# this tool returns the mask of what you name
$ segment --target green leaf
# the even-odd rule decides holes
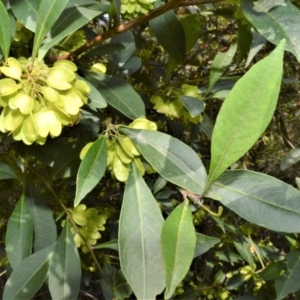
[[[236,52],[237,47],[237,43],[233,43],[230,47],[227,52],[223,53],[222,52],[218,52],[218,53],[214,59],[211,66],[210,73],[208,88],[207,93],[209,93],[211,89],[215,84],[221,77],[226,70],[230,65]]]
[[[283,276],[275,280],[275,285],[277,297],[277,299],[282,299],[284,298],[291,293],[293,293],[297,292],[300,288],[299,276],[300,268],[300,251],[298,250],[297,250],[289,252],[286,256],[287,262],[287,273]]]
[[[10,48],[11,40],[11,25],[10,18],[8,14],[7,10],[4,4],[0,0],[0,46],[2,50],[5,59],[9,58],[8,57]]]
[[[107,242],[95,245],[94,247],[93,245],[93,249],[110,249],[114,250],[119,251],[118,240],[116,239],[112,239],[114,240],[111,240]]]
[[[130,299],[130,295],[132,294],[132,290],[129,285],[124,276],[121,270],[118,270],[114,268],[110,265],[106,263],[104,263],[103,270],[105,275],[107,279],[107,283],[111,292],[113,293],[114,297],[110,296],[109,299],[115,298],[116,299],[121,300],[126,299]],[[109,297],[105,297],[106,300]]]
[[[283,5],[276,6],[270,10],[262,5],[268,4],[268,1],[262,2],[264,3],[258,2],[258,3],[246,0],[242,0],[242,6],[244,14],[251,24],[255,27],[257,31],[272,43],[276,45],[283,39],[286,39],[286,50],[292,53],[296,56],[297,60],[300,61],[300,41],[299,26],[300,12],[298,8],[293,5],[290,1],[284,1]]]
[[[160,241],[160,235],[162,227],[164,221],[155,199],[137,169],[134,163],[132,163],[128,179],[126,184],[121,212],[119,224],[119,250],[121,267],[124,275],[138,299],[155,299],[155,296],[161,293],[165,285],[162,255]]]
[[[205,107],[205,103],[201,100],[197,98],[183,95],[179,95],[180,100],[182,101],[186,109],[188,110],[192,117],[196,117],[197,116],[203,112]]]
[[[267,41],[261,34],[256,32],[254,30],[250,33],[252,33],[252,41],[250,49],[245,66],[246,67],[248,67],[251,62],[256,55],[262,48],[266,43]]]
[[[51,176],[53,180],[56,180],[73,176],[77,175],[78,168],[80,164],[80,160],[79,155],[83,147],[90,141],[89,137],[84,136],[64,147],[62,147],[60,152],[55,159],[53,166],[51,170]]]
[[[211,185],[230,165],[236,161],[249,150],[265,130],[272,118],[276,105],[279,93],[283,67],[283,57],[285,42],[284,39],[271,54],[256,64],[236,83],[223,104],[217,118],[212,137],[211,154],[212,155],[210,169],[206,189],[208,189]]]
[[[285,183],[273,177],[260,173],[244,170],[235,170],[231,171],[226,171],[213,186],[213,190],[217,192],[222,198],[221,203],[248,221],[275,231],[291,233],[300,232],[300,209],[299,205],[300,191]]]
[[[276,261],[278,262],[272,262],[266,266],[266,267],[263,271],[259,273],[261,278],[266,281],[273,280],[274,280],[280,277],[284,274],[286,270],[286,266],[285,262],[281,261]]]
[[[198,195],[200,195],[203,191],[206,178],[206,171],[199,156],[187,145],[175,138],[169,135],[160,132],[148,130],[141,130],[123,127],[119,129],[128,136],[135,144],[144,157],[160,175],[169,181],[185,189]],[[217,194],[213,193],[209,195],[214,199],[219,199]]]
[[[78,1],[70,0],[68,4],[59,17],[51,29],[51,33],[42,46],[39,51],[39,58],[42,59],[50,48],[56,45],[60,41],[77,30],[81,28],[94,18],[102,13],[107,11],[109,6],[91,1]]]
[[[252,253],[251,253],[249,245],[245,242],[234,242],[234,245],[237,251],[246,262],[254,269],[255,269],[255,264]]]
[[[36,293],[40,289],[42,285],[45,281],[48,273],[49,261],[52,255],[55,245],[54,244],[33,254],[25,259],[18,265],[16,267],[8,279],[4,288],[3,300],[30,300]]]
[[[20,145],[20,148],[28,154],[46,165],[51,166],[53,166],[53,164],[57,155],[60,151],[62,146],[57,144],[56,140],[52,140],[48,139],[45,145],[39,145],[33,144],[29,146],[28,146],[24,144]]]
[[[194,258],[200,256],[206,252],[222,240],[218,238],[208,236],[198,233],[196,233],[196,245],[194,254]]]
[[[80,165],[77,176],[76,193],[74,203],[74,207],[78,205],[85,196],[94,188],[104,175],[106,168],[107,159],[106,138],[102,135],[98,140],[93,143],[93,145],[89,148]]]
[[[181,42],[185,40],[185,33],[183,28],[181,24],[178,20],[175,14],[171,9],[165,13],[149,21],[150,26],[156,37],[158,41],[169,54],[180,64],[184,65],[185,54],[186,52],[185,47],[185,43]],[[155,2],[156,7],[160,6],[163,3],[159,0]]]
[[[126,77],[131,75],[140,69],[142,65],[142,61],[140,57],[134,56],[132,56],[122,67],[120,70],[120,72],[119,77],[122,78],[126,78]]]
[[[102,74],[98,74],[94,72],[84,71],[85,75],[88,80],[95,86],[109,104],[126,116],[131,119],[133,119],[145,116],[145,107],[143,101],[140,96],[127,81],[121,79],[116,77],[113,77]]]
[[[49,271],[49,288],[52,298],[57,300],[61,299],[65,300],[69,299],[70,300],[77,299],[79,293],[81,277],[81,264],[79,254],[73,239],[73,234],[71,233],[70,224],[68,219],[65,224],[64,228],[57,242],[50,262]]]
[[[0,162],[0,180],[5,179],[16,179],[20,180],[16,174],[13,168],[12,168],[8,165],[2,162]]]
[[[249,27],[248,24],[243,24],[243,19],[237,19],[238,33],[238,51],[237,66],[239,66],[241,62],[244,58],[245,56],[248,52],[250,48],[252,39],[252,35]]]
[[[226,282],[226,287],[228,290],[232,290],[236,289],[242,285],[245,281],[245,278],[243,274],[238,273],[236,274],[235,274],[231,277],[229,279],[227,283]],[[251,299],[246,298],[243,300],[249,300]],[[257,300],[256,296],[253,300]],[[240,300],[242,300],[241,298]]]
[[[195,251],[196,241],[196,234],[193,222],[192,214],[189,208],[189,203],[186,199],[182,204],[178,205],[164,223],[161,235],[161,241],[164,261],[166,276],[166,290],[164,296],[167,299],[171,298],[177,286],[185,277],[191,265]]]
[[[9,261],[10,265],[13,269],[22,261],[31,254],[32,249],[33,231],[33,225],[31,217],[25,202],[25,198],[24,194],[22,194],[8,222],[7,227],[5,244],[6,246],[6,251]]]
[[[39,49],[43,41],[47,34],[50,30],[63,11],[69,0],[41,0],[40,3],[37,15],[37,20],[35,34],[33,47],[32,54],[32,58],[35,59],[37,55]]]
[[[26,191],[26,203],[32,219],[34,228],[34,248],[35,252],[36,252],[56,242],[56,227],[54,219],[51,210],[46,205],[42,198],[37,192],[32,182],[28,180]]]
[[[85,59],[96,56],[98,57],[106,55],[118,54],[121,53],[122,50],[125,49],[124,45],[120,43],[111,43],[107,44],[99,44],[85,54],[80,57]]]
[[[185,51],[186,53],[192,49],[195,45],[199,38],[199,36],[201,32],[201,25],[199,16],[196,14],[191,14],[184,17],[179,20],[183,28],[185,35]]]
[[[15,0],[10,0],[9,2],[12,10],[18,21],[19,20],[25,27],[33,32],[35,32],[36,27],[36,23],[38,12],[39,5],[41,1],[39,0],[21,0],[23,1]]]
[[[122,50],[117,52],[118,53],[113,53],[116,51],[113,51],[109,57],[109,66],[110,74],[114,75],[118,75],[121,67],[128,61],[136,49],[135,42],[133,35],[131,32],[123,32],[123,33],[116,35],[111,39],[110,44],[119,44],[123,45],[123,49]]]
[[[300,150],[299,148],[295,148],[291,150],[290,151],[287,155],[283,160],[281,163],[280,168],[281,170],[285,170],[299,161],[300,161]]]
[[[114,23],[116,28],[117,27],[118,27],[120,23],[120,17],[121,13],[120,15],[121,4],[121,0],[114,0],[112,1],[113,7],[113,12],[110,14],[111,18],[113,14],[113,19],[115,23]]]

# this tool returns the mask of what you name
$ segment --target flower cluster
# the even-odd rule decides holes
[[[39,144],[44,144],[48,135],[55,137],[61,135],[62,127],[74,124],[78,121],[80,113],[80,107],[87,102],[87,97],[91,90],[89,86],[85,81],[78,79],[76,74],[77,68],[75,64],[69,61],[61,60],[54,63],[53,67],[49,68],[43,61],[21,58],[17,59],[10,57],[0,69],[1,73],[7,77],[0,80],[0,105],[3,109],[0,116],[0,131],[11,133],[15,140],[22,140],[25,144],[29,145],[35,142]]]

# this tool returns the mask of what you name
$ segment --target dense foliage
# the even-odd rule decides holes
[[[300,151],[296,127],[299,114],[297,95],[300,54],[300,14],[297,1],[281,0],[170,1],[152,0],[115,0],[107,1],[85,0],[2,0],[0,4],[0,183],[1,187],[0,222],[1,235],[0,258],[0,291],[3,299],[220,299],[300,299],[300,238],[300,180],[297,176],[297,163],[300,159]]]

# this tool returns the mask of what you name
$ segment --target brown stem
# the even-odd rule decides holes
[[[165,4],[153,10],[147,14],[139,17],[135,19],[122,24],[121,25],[106,32],[101,35],[99,35],[92,40],[81,46],[71,53],[67,53],[57,57],[57,60],[66,59],[73,59],[79,55],[85,52],[89,49],[102,42],[120,33],[125,32],[132,29],[153,19],[161,15],[170,10],[180,6],[195,5],[205,4],[210,3],[222,2],[224,0],[197,0],[193,1],[175,0],[171,0]]]

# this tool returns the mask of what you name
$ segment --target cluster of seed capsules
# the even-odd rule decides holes
[[[145,167],[141,159],[141,154],[137,148],[127,136],[122,135],[118,135],[113,138],[106,140],[107,144],[107,151],[108,155],[107,164],[107,168],[116,179],[124,183],[127,179],[129,174],[130,163],[133,162],[135,163],[139,172],[143,177],[145,171],[149,171]],[[138,118],[128,125],[128,127],[138,129],[157,130],[157,124],[144,118]]]
[[[85,81],[78,79],[76,74],[77,68],[75,64],[70,61],[65,60],[61,60],[54,63],[53,67],[48,67],[43,61],[28,59],[22,57],[17,59],[9,57],[0,69],[1,73],[7,77],[0,80],[0,106],[3,107],[0,117],[0,131],[5,133],[7,132],[11,134],[15,140],[22,140],[25,144],[29,145],[35,142],[42,145],[46,142],[47,136],[55,137],[60,136],[63,126],[72,125],[78,121],[80,114],[80,107],[87,103],[87,97],[91,90],[89,85]]]
[[[146,173],[152,173],[156,171],[149,165],[142,162],[141,157],[141,153],[131,140],[130,138],[126,136],[121,134],[118,130],[114,129],[114,133],[113,134],[108,131],[106,135],[107,157],[107,168],[110,172],[114,178],[121,182],[125,182],[127,180],[129,173],[130,165],[133,161],[135,163],[139,172],[142,176]],[[137,118],[127,126],[130,128],[152,130],[156,131],[157,127],[156,123],[151,121],[144,118]],[[80,154],[80,158],[83,159],[94,142],[90,142],[83,148]]]
[[[202,115],[200,114],[196,116],[192,116],[188,110],[185,107],[183,103],[176,93],[172,93],[176,95],[169,96],[161,95],[153,95],[149,101],[154,105],[153,108],[159,113],[163,114],[172,119],[180,119],[184,124],[188,125],[189,123],[198,124],[202,119]],[[179,90],[179,95],[182,95],[199,99],[202,99],[199,95],[198,87],[193,85],[183,84],[180,91]]]
[[[151,10],[152,10],[154,6],[153,3],[157,0],[121,0],[121,13],[125,18],[130,19],[134,18],[142,14],[146,14]]]
[[[79,225],[77,229],[80,233],[76,232],[76,234],[72,228],[74,235],[74,242],[77,247],[83,246],[83,251],[86,252],[89,250],[85,247],[85,241],[82,240],[81,236],[85,236],[84,237],[89,245],[94,245],[98,242],[96,241],[102,237],[99,231],[104,231],[105,229],[104,224],[106,223],[107,215],[105,214],[100,214],[96,208],[87,208],[85,204],[81,204],[69,211],[72,213],[72,217],[75,223]]]

